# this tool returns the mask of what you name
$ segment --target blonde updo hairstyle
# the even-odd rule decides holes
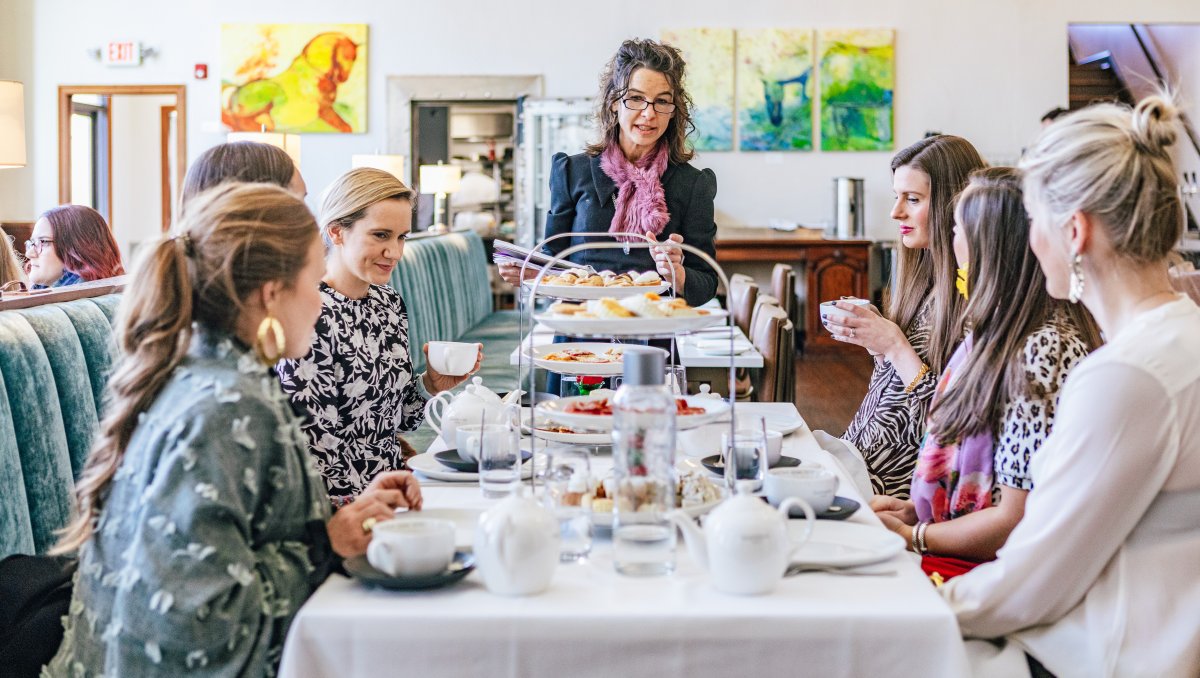
[[[363,218],[370,207],[384,200],[400,200],[414,202],[415,192],[390,173],[379,169],[363,167],[353,169],[340,176],[326,191],[323,197],[319,213],[320,231],[327,245],[331,243],[329,230],[332,225],[347,229]]]
[[[310,247],[318,232],[313,217],[304,202],[279,186],[228,182],[195,195],[184,208],[176,234],[145,247],[121,301],[114,328],[119,355],[106,386],[104,416],[75,490],[78,511],[63,531],[53,553],[71,553],[87,542],[93,533],[106,491],[121,463],[140,416],[149,409],[189,350],[194,326],[217,333],[232,334],[239,313],[245,308],[247,299],[269,281],[280,281],[290,286],[305,265]]]
[[[1096,104],[1059,118],[1044,130],[1019,164],[1024,174],[1023,185],[1034,216],[1055,224],[1064,224],[1077,212],[1085,212],[1097,220],[1106,233],[1116,255],[1138,265],[1166,260],[1181,236],[1185,220],[1174,164],[1167,149],[1176,139],[1175,123],[1180,114],[1168,94],[1145,97],[1135,108],[1114,104]]]

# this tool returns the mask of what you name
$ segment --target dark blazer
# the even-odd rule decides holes
[[[583,153],[570,156],[559,152],[553,158],[550,177],[551,203],[545,230],[546,237],[567,232],[608,232],[615,212],[616,184],[600,167],[600,157]],[[677,233],[681,235],[685,243],[694,246],[715,258],[715,241],[714,200],[717,189],[715,173],[710,169],[700,170],[687,163],[679,164],[670,163],[661,178],[670,219],[658,239]],[[649,249],[632,248],[627,252],[616,248],[576,252],[569,258],[574,262],[591,266],[597,270],[634,271],[642,272],[656,269]],[[686,273],[683,296],[690,305],[697,306],[714,298],[717,287],[717,277],[711,266],[686,251],[683,260]],[[573,245],[586,243],[611,242],[598,238],[563,238],[546,245],[547,253],[556,254]]]

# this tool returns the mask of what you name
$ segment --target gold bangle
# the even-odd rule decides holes
[[[912,392],[923,378],[931,370],[927,364],[922,363],[920,368],[917,374],[912,381],[908,384],[904,390],[904,393],[908,394]]]

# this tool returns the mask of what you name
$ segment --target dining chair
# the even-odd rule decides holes
[[[797,298],[795,293],[796,275],[794,267],[788,264],[779,263],[774,266],[772,273],[772,293],[779,301],[779,305],[793,322],[798,316],[797,312]]]
[[[763,357],[763,366],[758,372],[754,391],[759,402],[790,402],[794,401],[795,376],[794,326],[779,305],[760,305],[752,328],[751,341]]]
[[[736,325],[748,336],[753,312],[760,290],[752,277],[742,274],[734,274],[730,279],[730,287],[727,298],[729,310]]]

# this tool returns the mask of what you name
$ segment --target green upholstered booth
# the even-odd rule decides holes
[[[69,519],[71,491],[96,431],[105,379],[112,362],[112,321],[120,295],[112,294],[15,310],[0,311],[0,557],[13,553],[44,553],[55,541],[54,531],[62,527]]]

